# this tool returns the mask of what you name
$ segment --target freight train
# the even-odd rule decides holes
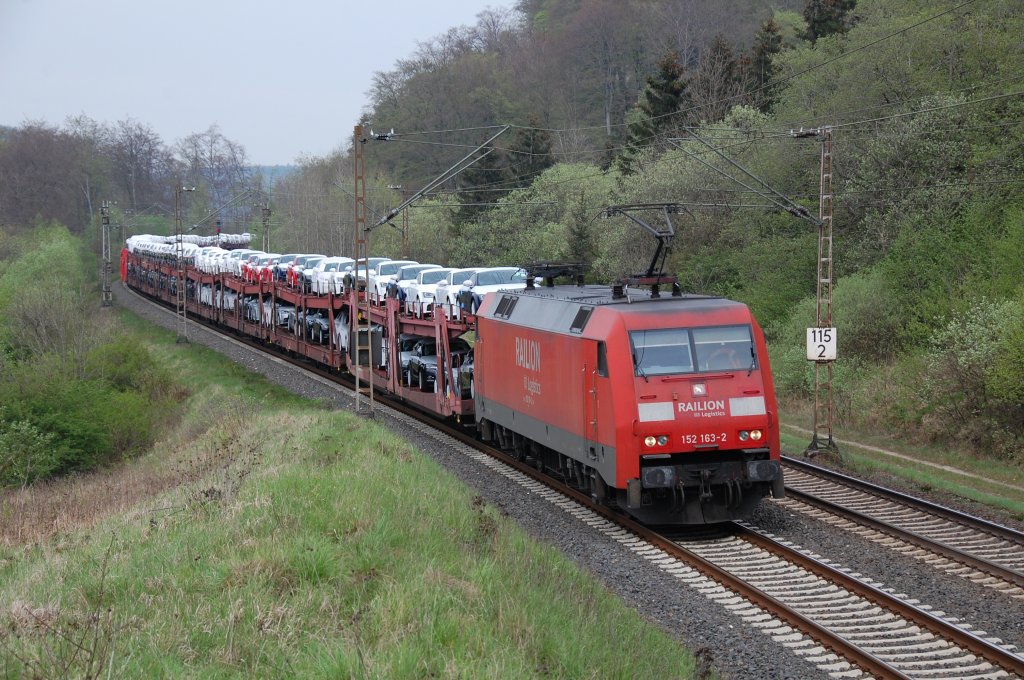
[[[777,408],[763,333],[747,307],[733,300],[707,296],[617,286],[555,285],[552,278],[528,276],[524,287],[488,292],[479,301],[463,294],[467,304],[458,315],[436,303],[428,315],[410,316],[395,296],[373,305],[362,284],[319,295],[280,280],[248,281],[228,272],[207,273],[187,264],[182,268],[160,248],[134,242],[122,251],[121,272],[127,285],[151,297],[178,304],[177,286],[185,286],[185,313],[252,337],[282,351],[308,358],[336,370],[358,371],[377,388],[433,414],[475,428],[479,436],[648,524],[708,524],[750,517],[764,496],[784,496]],[[410,381],[409,362],[430,368]],[[476,337],[469,354],[462,337]]]

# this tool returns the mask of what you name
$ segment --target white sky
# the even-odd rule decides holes
[[[487,8],[511,7],[513,0],[392,0],[386,3],[309,0],[0,0],[0,125],[15,126],[36,119],[60,126],[68,116],[83,114],[107,124],[130,117],[153,128],[167,144],[217,123],[223,136],[244,146],[252,164],[290,164],[302,154],[323,155],[346,144],[368,98],[373,72],[391,70],[398,59],[408,57],[422,43],[454,26],[475,24],[477,13]]]

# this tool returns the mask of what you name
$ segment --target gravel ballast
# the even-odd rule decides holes
[[[648,619],[694,651],[724,678],[826,678],[830,675],[790,651],[705,596],[545,500],[513,484],[503,476],[378,410],[377,420],[408,439],[536,538],[555,547]],[[822,523],[788,511],[769,501],[762,505],[752,524],[882,583],[1010,643],[1024,645],[1024,608],[993,591],[939,571],[858,537],[831,529]],[[352,409],[353,400],[328,381],[302,373],[284,361],[215,334],[196,324],[189,324],[189,341],[206,346],[300,396],[327,401],[342,409]],[[175,330],[175,314],[133,294],[118,284],[113,287],[117,304],[158,325]]]

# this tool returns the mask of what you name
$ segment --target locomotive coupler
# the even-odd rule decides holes
[[[699,497],[701,501],[711,499],[713,495],[711,491],[710,480],[713,475],[713,470],[709,469],[702,469],[700,472],[701,476],[699,492]]]

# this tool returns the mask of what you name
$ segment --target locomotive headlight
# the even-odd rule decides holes
[[[758,430],[753,430],[750,432],[750,436],[753,441],[757,441],[761,440],[763,435],[762,431]]]
[[[654,447],[657,443],[657,439],[653,436],[647,436],[644,440],[644,445],[648,447]]]
[[[750,437],[750,433],[747,431],[742,431],[739,433],[739,437],[740,441],[747,441]]]
[[[666,435],[662,435],[657,437],[657,444],[660,446],[664,446],[668,444],[669,439]]]

